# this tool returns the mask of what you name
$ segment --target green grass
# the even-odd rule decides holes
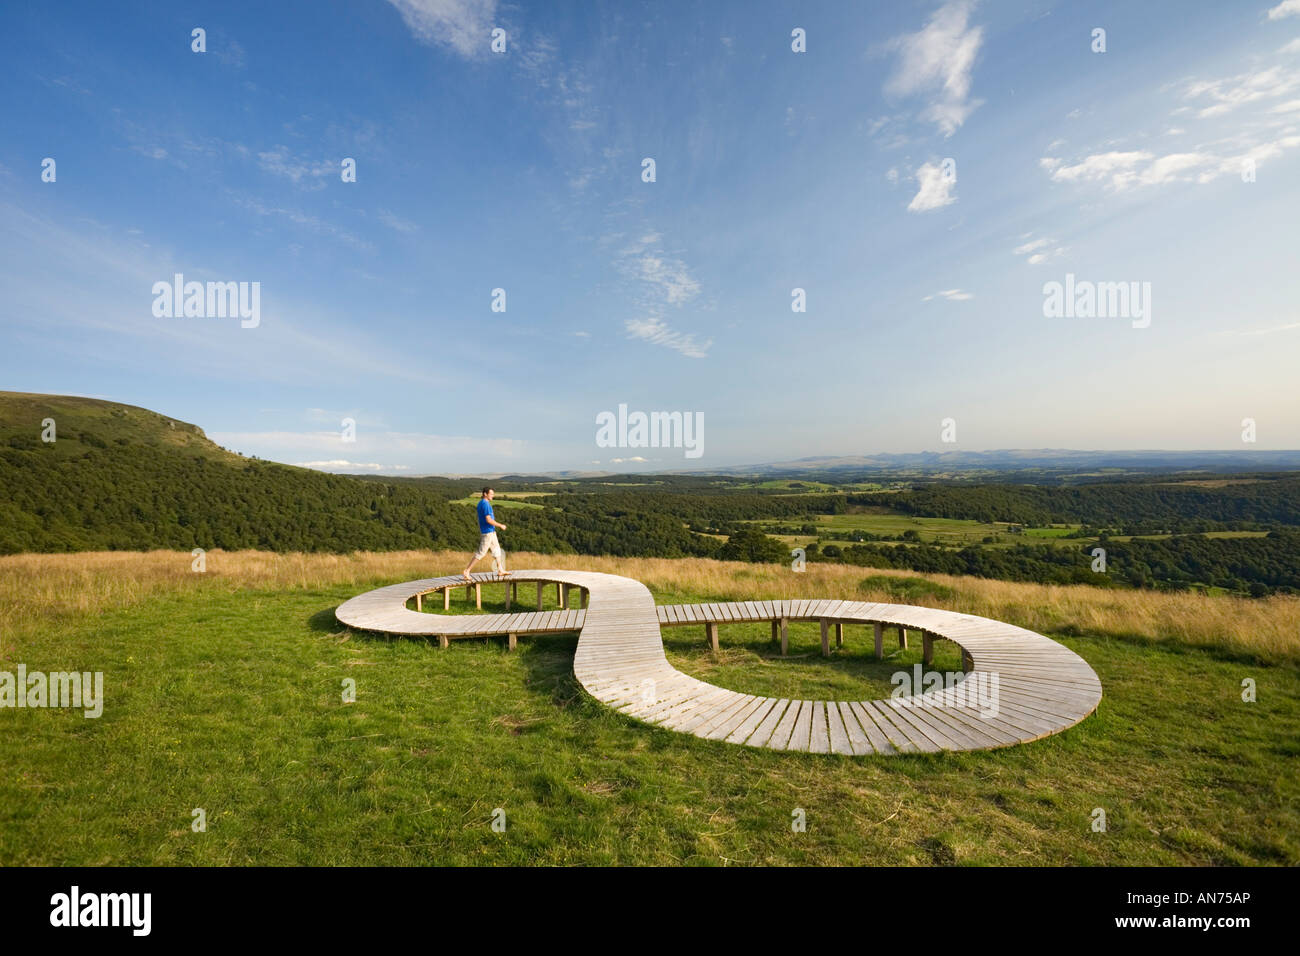
[[[545,506],[535,503],[498,496],[493,499],[493,508],[528,508],[542,510]],[[470,495],[460,499],[452,500],[451,504],[476,506],[482,495]]]
[[[1300,859],[1296,758],[1300,753],[1300,668],[1259,664],[1175,646],[1086,636],[1060,639],[1090,661],[1106,688],[1099,712],[1063,735],[988,753],[850,758],[753,750],[646,727],[588,699],[571,677],[575,635],[522,638],[515,654],[500,639],[462,640],[443,650],[426,641],[344,632],[332,618],[335,606],[364,587],[283,590],[199,590],[65,624],[17,628],[2,668],[103,670],[107,703],[100,720],[56,710],[0,710],[0,864],[725,864],[1296,864]],[[771,694],[821,686],[848,697],[886,693],[862,628],[850,628],[844,651],[824,661],[816,651],[816,627],[793,629],[790,661],[774,660],[766,626],[723,626],[716,659],[693,627],[664,631],[676,665],[727,686]],[[1109,832],[1090,832],[1091,811],[1100,805],[1109,814]],[[1259,702],[1241,703],[1239,685],[1248,676],[1258,683]],[[208,832],[191,833],[191,809],[206,808]],[[494,833],[489,823],[494,807],[506,810],[507,832]],[[661,592],[660,603],[699,601],[701,594]],[[357,702],[341,702],[343,678],[356,680]],[[807,811],[807,833],[791,832],[796,807]]]
[[[916,531],[922,541],[947,546],[958,547],[980,544],[985,537],[1002,535],[1002,544],[1014,544],[1022,541],[1021,536],[1010,534],[1006,523],[989,523],[970,520],[924,517],[878,511],[867,511],[846,514],[818,515],[813,523],[821,533],[862,531],[878,535],[898,536],[908,531]],[[802,525],[801,521],[794,519],[764,519],[753,523],[762,528]]]

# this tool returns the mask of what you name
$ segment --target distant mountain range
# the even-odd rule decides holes
[[[1031,469],[1178,470],[1300,469],[1300,450],[1208,450],[1176,451],[1154,450],[1120,451],[1053,449],[1002,449],[986,451],[950,451],[830,457],[816,456],[787,461],[714,469],[719,474],[774,474],[816,471],[828,472],[869,470],[934,472],[984,470],[998,471]]]
[[[1281,471],[1300,470],[1300,450],[1202,450],[1180,451],[1154,450],[1118,451],[1055,449],[1002,449],[998,450],[903,453],[887,453],[859,456],[815,456],[785,461],[696,469],[662,469],[655,471],[560,471],[540,473],[444,474],[436,477],[459,479],[481,477],[495,480],[541,478],[576,480],[621,477],[632,474],[717,475],[736,477],[793,478],[814,476],[843,479],[860,475],[941,477],[945,475],[999,474],[1042,471],[1105,475],[1153,472],[1196,472]]]

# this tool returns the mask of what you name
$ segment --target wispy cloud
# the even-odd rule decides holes
[[[324,177],[338,174],[340,168],[337,161],[321,160],[310,161],[294,156],[288,146],[278,145],[269,150],[257,153],[259,167],[265,171],[288,179],[297,185],[313,189],[325,188]]]
[[[705,358],[713,341],[698,342],[693,335],[671,329],[660,318],[636,319],[625,322],[625,327],[630,337],[675,350],[690,358]]]
[[[1300,329],[1300,321],[1259,329],[1247,330],[1225,330],[1219,333],[1220,335],[1238,337],[1256,337]]]
[[[1111,152],[1091,155],[1074,164],[1065,164],[1060,158],[1044,157],[1039,162],[1055,182],[1100,183],[1116,193],[1141,187],[1160,186],[1179,182],[1205,184],[1225,175],[1239,173],[1248,165],[1276,158],[1289,149],[1300,146],[1300,135],[1287,135],[1253,145],[1244,150],[1226,155],[1208,152],[1174,153],[1158,156],[1149,151]]]
[[[339,240],[369,252],[373,247],[369,241],[360,238],[346,229],[299,210],[277,206],[269,206],[256,199],[235,197],[232,202],[260,216],[284,219],[296,225]]]
[[[1018,256],[1025,256],[1028,265],[1037,265],[1064,254],[1065,248],[1056,244],[1057,240],[1051,238],[1039,237],[1025,242],[1013,249],[1012,254]]]
[[[301,467],[332,472],[338,471],[347,472],[361,471],[386,473],[396,471],[409,471],[411,466],[403,465],[386,465],[375,463],[352,462],[344,459],[322,461],[300,462],[294,464]]]
[[[664,250],[660,233],[648,229],[622,246],[615,260],[615,267],[630,284],[632,299],[644,317],[626,320],[625,328],[630,337],[673,349],[688,357],[703,358],[712,344],[711,340],[700,342],[691,334],[674,330],[664,320],[664,314],[670,309],[679,309],[700,295],[701,287],[688,266],[680,257]]]
[[[463,57],[472,58],[486,53],[497,5],[496,0],[388,0],[398,11],[416,39],[429,45],[450,48]]]
[[[304,467],[353,465],[364,468],[380,467],[406,470],[407,466],[383,466],[337,458],[339,452],[357,451],[369,458],[428,461],[443,458],[509,459],[520,455],[527,444],[523,440],[372,430],[361,428],[357,431],[355,443],[343,443],[339,430],[307,431],[276,430],[272,431],[212,432],[208,436],[222,446],[276,460],[288,457],[301,457],[306,453],[319,456],[299,463]]]
[[[948,290],[942,290],[933,294],[923,297],[922,301],[929,301],[938,297],[951,301],[965,301],[973,298],[975,294],[959,289],[952,289]]]
[[[927,162],[917,169],[914,177],[920,188],[907,207],[908,211],[919,212],[928,211],[948,205],[956,201],[956,197],[951,194],[956,179],[945,175],[939,165]]]
[[[1190,82],[1184,95],[1188,100],[1207,99],[1212,103],[1200,109],[1197,115],[1203,118],[1223,115],[1243,105],[1260,100],[1279,97],[1300,87],[1300,71],[1280,65],[1221,79]]]
[[[982,27],[967,26],[974,4],[973,0],[951,0],[936,11],[921,31],[896,38],[891,45],[899,51],[899,61],[885,88],[887,93],[903,96],[926,95],[930,101],[920,115],[922,119],[936,124],[945,137],[952,135],[983,101],[970,99],[972,72],[983,37]]]

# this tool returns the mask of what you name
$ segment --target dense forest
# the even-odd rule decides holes
[[[810,550],[809,560],[836,560],[859,565],[1043,583],[1182,588],[1196,584],[1260,596],[1275,592],[1300,592],[1300,531],[1275,531],[1263,538],[1209,538],[1196,534],[1163,539],[1137,539],[1124,543],[1101,540],[1106,554],[1106,572],[1094,571],[1093,546],[1074,548],[1020,545],[1007,549],[972,547],[953,549],[924,544],[913,546],[853,545]]]
[[[1116,482],[1066,487],[1010,486],[1002,484],[931,486],[891,497],[892,507],[917,515],[1042,525],[1077,522],[1093,526],[1129,529],[1119,533],[1155,533],[1169,531],[1249,530],[1300,525],[1300,477],[1287,475],[1258,480],[1248,480],[1211,487],[1157,480],[1140,483]],[[850,503],[873,503],[874,496],[850,496]]]

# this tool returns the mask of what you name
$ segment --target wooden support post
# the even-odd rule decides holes
[[[476,609],[482,609],[481,587],[480,583],[476,582],[474,585],[474,589]]]
[[[933,648],[934,643],[932,635],[928,632],[923,632],[923,663],[930,666],[933,662]]]
[[[581,592],[581,607],[584,609],[588,608],[590,591],[584,587]]]
[[[539,581],[537,584],[537,610],[540,611],[543,609],[543,603],[545,582]]]
[[[508,651],[515,651],[517,644],[517,634],[511,631],[508,635]]]
[[[771,639],[774,644],[780,640],[779,628],[779,623],[777,619],[773,619],[771,622]]]
[[[968,673],[973,670],[973,660],[968,652],[963,649],[962,652],[962,664],[964,673]]]
[[[708,622],[706,625],[706,636],[710,644],[712,651],[717,652],[719,649],[718,626],[717,622]]]
[[[843,648],[844,627],[844,623],[841,621],[835,621],[835,640],[837,648]]]
[[[443,590],[444,606],[444,610],[450,610],[450,587],[444,587]]]
[[[907,649],[908,645],[907,630],[905,626],[899,625],[898,628],[898,635],[899,647],[903,649]]]
[[[788,652],[788,617],[780,617],[779,624],[781,652],[782,656],[786,656]]]
[[[820,618],[820,632],[822,652],[823,656],[829,656],[830,652],[829,641],[829,621],[825,618]]]
[[[557,605],[563,607],[563,586],[562,582],[556,582],[557,594]]]
[[[415,611],[422,611],[422,595],[418,593],[415,597]]]
[[[883,624],[879,622],[873,623],[874,635],[874,654],[877,659],[883,659]]]
[[[449,639],[447,635],[438,635],[438,639],[440,648],[445,648],[449,647]]]
[[[569,592],[568,585],[561,583],[559,595],[560,599],[559,603],[562,609],[567,609],[569,601]]]
[[[507,612],[510,610],[515,586],[515,582],[507,582],[505,589],[505,609]]]

